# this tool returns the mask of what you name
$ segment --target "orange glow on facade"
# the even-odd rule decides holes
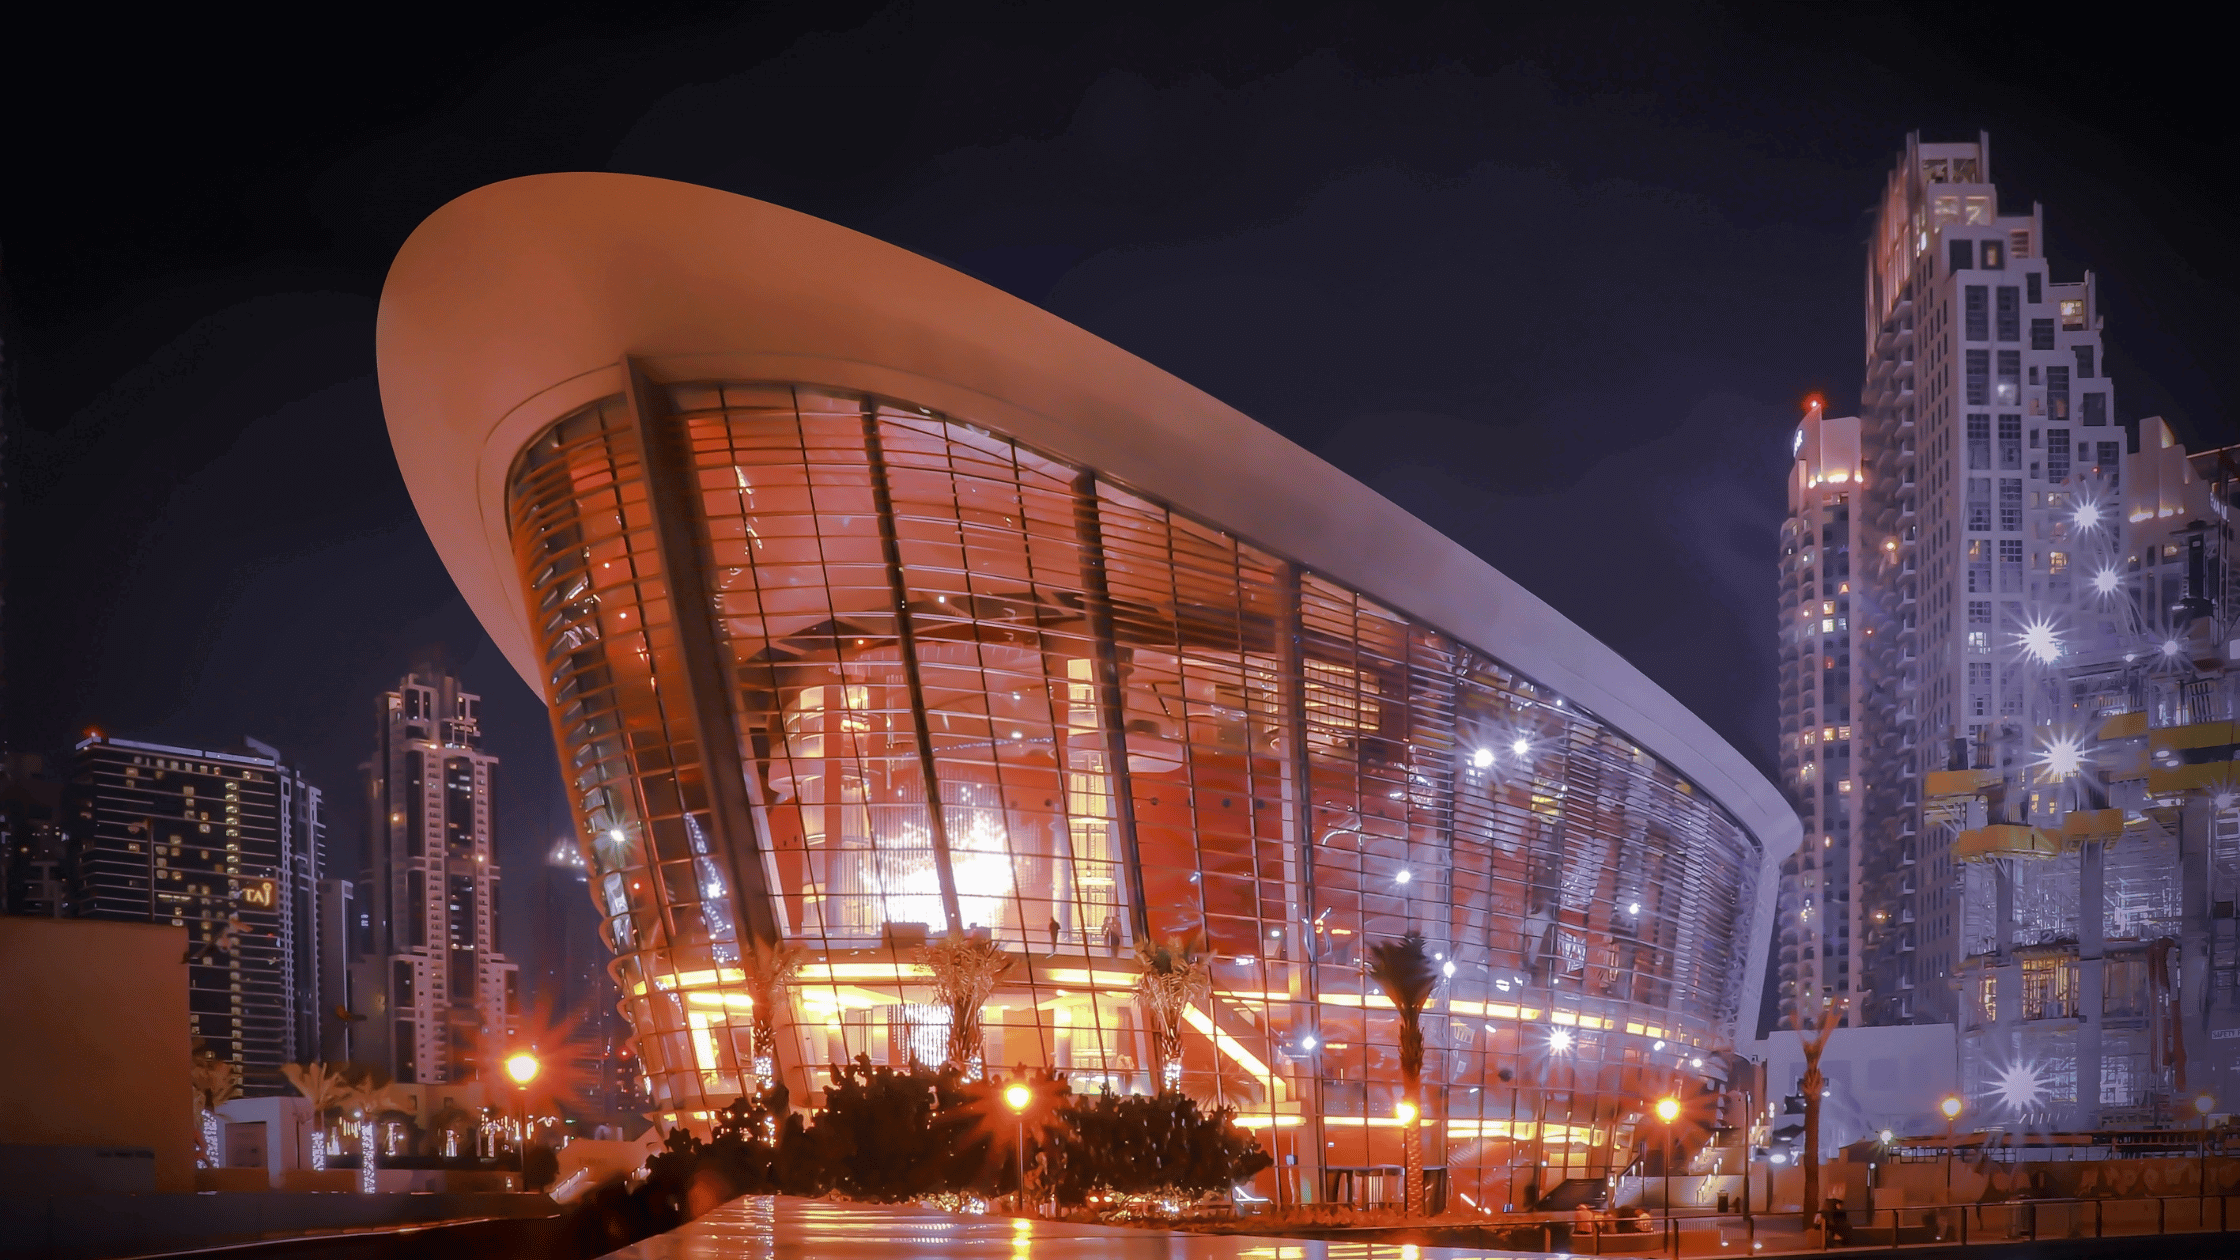
[[[465,245],[506,220],[484,196],[524,184],[630,191],[674,220],[624,252],[678,250],[692,232],[819,264],[822,287],[696,260],[677,276],[734,275],[731,307],[684,293],[639,334],[585,313],[457,378],[417,366],[456,347],[431,329],[448,271],[409,245],[384,306],[383,392],[417,502],[484,621],[547,698],[654,1109],[683,1117],[719,1109],[753,1085],[752,1024],[740,960],[756,939],[805,946],[811,961],[788,991],[774,1071],[805,1099],[834,1059],[940,1061],[949,1028],[907,941],[982,932],[1020,959],[981,1011],[987,1063],[1068,1070],[1077,1089],[1151,1090],[1158,1070],[1130,989],[1137,941],[1192,940],[1211,960],[1215,991],[1186,1014],[1184,1088],[1229,1098],[1295,1170],[1397,1161],[1398,1017],[1364,985],[1361,944],[1422,925],[1449,968],[1437,1004],[1453,1017],[1421,1124],[1460,1143],[1441,1158],[1478,1199],[1508,1197],[1525,1167],[1604,1176],[1628,1157],[1616,1134],[1670,1076],[1647,1068],[1649,1034],[1700,1047],[1726,1045],[1748,994],[1767,845],[1796,840],[1774,790],[1707,732],[1652,749],[1619,732],[1626,713],[1642,735],[1699,726],[1616,658],[1481,565],[1471,579],[1501,592],[1520,655],[1566,641],[1563,692],[1312,562],[1316,546],[1214,521],[1169,499],[1181,470],[1118,476],[1105,463],[1170,441],[1117,416],[1202,417],[1176,432],[1180,451],[1233,429],[1235,471],[1202,481],[1289,488],[1335,475],[1261,430],[1169,378],[1003,295],[841,230],[719,194],[615,177],[554,177],[476,193],[433,219]],[[472,496],[421,444],[473,440],[491,477]],[[765,346],[806,326],[825,342],[745,355],[687,350],[728,337]],[[942,319],[887,342],[879,329],[936,292]],[[884,368],[929,338],[982,335],[907,370]],[[1541,1013],[1562,1010],[1574,1047],[1551,1067]],[[503,389],[537,402],[445,427]],[[717,323],[760,303],[785,316],[760,333]],[[549,356],[574,338],[605,361],[574,369]],[[1317,514],[1359,489],[1341,478],[1318,496]],[[681,357],[622,358],[667,336]],[[1034,346],[1033,368],[987,364]]]

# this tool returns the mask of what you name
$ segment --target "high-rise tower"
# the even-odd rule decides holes
[[[2042,212],[2003,213],[1990,174],[1988,135],[1963,143],[1925,144],[1915,134],[1888,179],[1869,246],[1866,282],[1866,376],[1860,406],[1860,482],[1855,493],[1852,624],[1857,627],[1854,781],[1862,792],[1854,892],[1859,1023],[1949,1020],[1954,1012],[1955,878],[1948,837],[1923,826],[1922,775],[1970,762],[1972,750],[2001,719],[2023,717],[2035,666],[2016,644],[2046,638],[2050,626],[2091,623],[2071,560],[2072,498],[2112,493],[2126,448],[2126,433],[2113,422],[2113,384],[2102,372],[2101,323],[2093,277],[2056,284],[2044,262]]]
[[[368,1000],[367,1021],[356,1033],[357,1054],[407,1083],[473,1079],[483,1050],[502,1048],[516,1011],[516,969],[500,952],[493,796],[497,758],[481,748],[478,699],[440,668],[412,671],[376,704],[375,754],[369,764],[368,871],[358,890],[370,909],[373,940],[356,989]]]
[[[68,860],[62,784],[47,774],[43,758],[36,754],[8,754],[0,764],[0,914],[64,918],[70,913],[67,884]]]
[[[1856,965],[1852,881],[1860,801],[1865,797],[1854,774],[1852,662],[1856,653],[1851,572],[1856,517],[1855,504],[1863,475],[1858,417],[1825,417],[1820,400],[1813,399],[1795,436],[1786,518],[1780,544],[1780,651],[1781,783],[1804,824],[1804,844],[1784,862],[1775,944],[1778,1014],[1782,1026],[1798,1027],[1800,1002],[1809,1021],[1823,992],[1849,997]]]
[[[324,840],[321,795],[270,746],[251,740],[242,752],[217,752],[93,736],[78,743],[67,811],[71,834],[72,902],[75,915],[186,927],[190,1022],[194,1035],[241,1072],[247,1094],[286,1092],[279,1066],[318,1055],[318,941],[309,893],[318,879]]]

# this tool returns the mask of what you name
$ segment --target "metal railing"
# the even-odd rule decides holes
[[[2240,1194],[2117,1198],[2059,1198],[1841,1209],[1831,1230],[1822,1224],[1822,1212],[1674,1212],[1635,1218],[1635,1228],[1599,1212],[1591,1222],[1551,1222],[1549,1248],[1594,1254],[1683,1254],[1683,1234],[1720,1233],[1700,1250],[1713,1253],[1729,1246],[1723,1232],[1731,1227],[1743,1235],[1745,1255],[1760,1252],[1896,1250],[1909,1246],[1989,1245],[2057,1239],[2128,1237],[2229,1232],[2240,1218]],[[1653,1249],[1636,1246],[1653,1238]]]

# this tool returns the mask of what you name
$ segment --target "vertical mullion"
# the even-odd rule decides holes
[[[752,941],[772,946],[781,939],[761,859],[765,848],[740,751],[699,555],[695,488],[687,443],[681,433],[669,431],[673,418],[657,386],[635,361],[627,361],[627,397],[648,489],[648,503],[688,688],[715,838],[730,870],[735,913]]]
[[[920,673],[904,568],[901,560],[897,527],[875,403],[868,398],[862,403],[861,420],[874,500],[880,530],[882,551],[896,620],[898,647],[909,701],[927,803],[929,834],[934,852],[934,862],[948,933],[962,933],[963,923],[951,862],[949,836]]]
[[[1084,470],[1073,483],[1077,544],[1080,553],[1084,603],[1087,609],[1095,663],[1094,697],[1105,745],[1115,826],[1129,899],[1129,916],[1136,942],[1151,939],[1131,782],[1127,758],[1124,705],[1095,474]]]
[[[1297,908],[1300,956],[1293,973],[1292,999],[1308,1012],[1308,1031],[1319,1038],[1319,989],[1320,943],[1315,932],[1314,806],[1305,709],[1304,638],[1301,565],[1285,559],[1278,568],[1276,638],[1278,706],[1282,730],[1284,776],[1292,786],[1286,820],[1292,833],[1287,839],[1296,857],[1300,903]],[[1301,1060],[1305,1068],[1300,1101],[1308,1132],[1307,1141],[1314,1153],[1312,1192],[1299,1195],[1303,1202],[1319,1201],[1324,1197],[1323,1171],[1328,1162],[1328,1142],[1325,1132],[1320,1051]]]

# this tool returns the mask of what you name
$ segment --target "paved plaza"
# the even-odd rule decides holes
[[[875,1205],[750,1196],[735,1200],[682,1227],[612,1253],[608,1260],[1124,1260],[1541,1260],[1549,1254],[1535,1250],[1421,1245],[1396,1241],[1333,1241],[1170,1231],[991,1215],[969,1216],[909,1205]],[[1988,1206],[1983,1220],[1972,1220],[1969,1254],[2074,1254],[2148,1245],[2163,1248],[2167,1255],[2223,1254],[2220,1225],[2240,1223],[2240,1211],[2222,1214],[2212,1200],[2170,1200],[2180,1211],[2158,1211],[2154,1201],[2126,1202],[2106,1220],[2106,1239],[2094,1240],[2089,1206],[2038,1204],[2037,1230],[2027,1230],[2010,1205]],[[1820,1252],[1817,1236],[1804,1237],[1793,1218],[1758,1218],[1754,1235],[1732,1217],[1683,1220],[1680,1251],[1683,1257]],[[1609,1234],[1596,1246],[1584,1238],[1571,1243],[1575,1254],[1665,1255],[1656,1236]],[[1913,1253],[1963,1253],[1963,1249],[1923,1236],[1905,1238],[1901,1249]],[[1909,1209],[1904,1225],[1920,1228],[1927,1219]],[[1886,1234],[1881,1245],[1834,1249],[1889,1251]]]
[[[913,1206],[842,1204],[810,1199],[743,1197],[681,1227],[611,1254],[610,1260],[903,1260],[935,1256],[947,1260],[1122,1260],[1454,1260],[1540,1254],[1429,1247],[1393,1242],[1329,1242],[1244,1235],[1213,1235],[989,1215],[961,1215]]]

